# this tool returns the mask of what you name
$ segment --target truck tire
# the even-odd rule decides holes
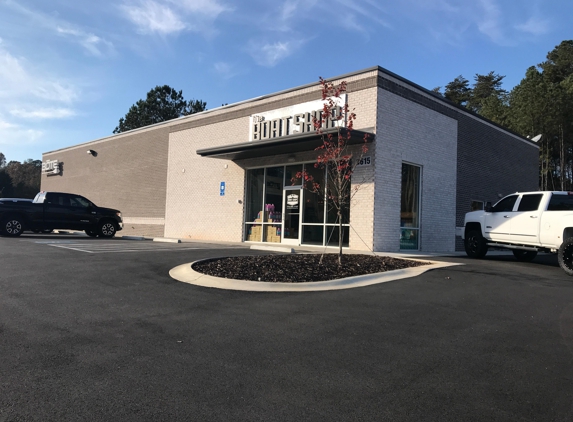
[[[464,243],[466,254],[470,257],[479,259],[484,257],[487,253],[488,247],[485,239],[479,230],[470,230],[465,237]]]
[[[117,226],[115,222],[111,220],[105,220],[101,222],[100,223],[98,227],[98,233],[100,237],[105,238],[110,238],[114,237],[117,231]]]
[[[516,249],[512,250],[514,256],[518,261],[525,262],[531,262],[537,255],[537,251],[529,251],[523,250]]]
[[[6,236],[15,237],[19,236],[23,233],[24,229],[24,225],[22,221],[19,217],[15,216],[10,216],[4,219],[1,224],[1,230],[2,234]]]
[[[573,276],[573,238],[567,238],[561,245],[558,251],[558,261],[560,266],[565,272],[568,276]]]

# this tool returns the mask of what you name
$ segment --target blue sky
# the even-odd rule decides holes
[[[379,65],[429,89],[446,84],[460,74],[471,81],[476,73],[494,72],[505,75],[504,88],[509,90],[522,79],[527,68],[544,60],[547,53],[563,40],[572,39],[571,20],[573,5],[571,0],[542,1],[538,0],[404,0],[398,1],[352,0],[242,0],[0,0],[0,151],[10,160],[41,159],[41,153],[109,136],[130,107],[156,85],[167,84],[183,92],[184,98],[205,100],[209,109],[317,81],[320,76],[327,78]]]

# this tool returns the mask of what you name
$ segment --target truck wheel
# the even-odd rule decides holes
[[[562,243],[558,251],[558,260],[560,267],[564,270],[567,275],[573,276],[573,238],[569,238]]]
[[[115,222],[107,220],[109,221],[104,221],[99,224],[98,235],[104,238],[110,238],[114,237],[117,231],[117,227]]]
[[[474,258],[482,258],[486,255],[488,248],[486,243],[486,239],[482,236],[480,230],[470,230],[466,235],[464,243],[466,253],[469,257]]]
[[[24,230],[23,223],[19,217],[10,217],[2,221],[1,230],[3,235],[14,237],[20,236]]]
[[[85,232],[88,236],[93,237],[97,237],[97,231],[91,230],[85,230]]]
[[[537,251],[529,251],[516,249],[512,250],[513,253],[515,258],[519,261],[524,262],[531,262],[537,255]]]

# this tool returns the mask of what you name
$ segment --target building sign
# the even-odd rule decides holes
[[[56,175],[60,173],[60,164],[58,160],[46,160],[48,161],[42,163],[42,174],[49,175]]]
[[[226,186],[225,182],[220,182],[220,196],[225,196],[225,192]]]
[[[364,156],[366,157],[362,157],[357,164],[357,168],[359,166],[370,166],[372,162],[371,157],[372,156]]]
[[[298,210],[299,204],[299,195],[294,193],[293,194],[289,194],[287,197],[287,209],[292,210]]]
[[[324,102],[323,100],[317,100],[266,112],[250,116],[250,134],[249,141],[256,141],[272,139],[296,134],[311,133],[316,132],[313,123],[314,118],[319,119],[322,113]],[[323,124],[323,129],[327,129],[339,126],[344,126],[346,119],[336,120],[343,112],[343,107],[346,102],[346,94],[342,94],[340,98],[334,98],[337,105],[333,112],[334,115]]]

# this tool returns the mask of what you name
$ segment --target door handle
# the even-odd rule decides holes
[[[504,215],[504,218],[510,218],[510,216],[508,215]]]
[[[531,214],[530,218],[538,218],[538,216],[532,215]]]

